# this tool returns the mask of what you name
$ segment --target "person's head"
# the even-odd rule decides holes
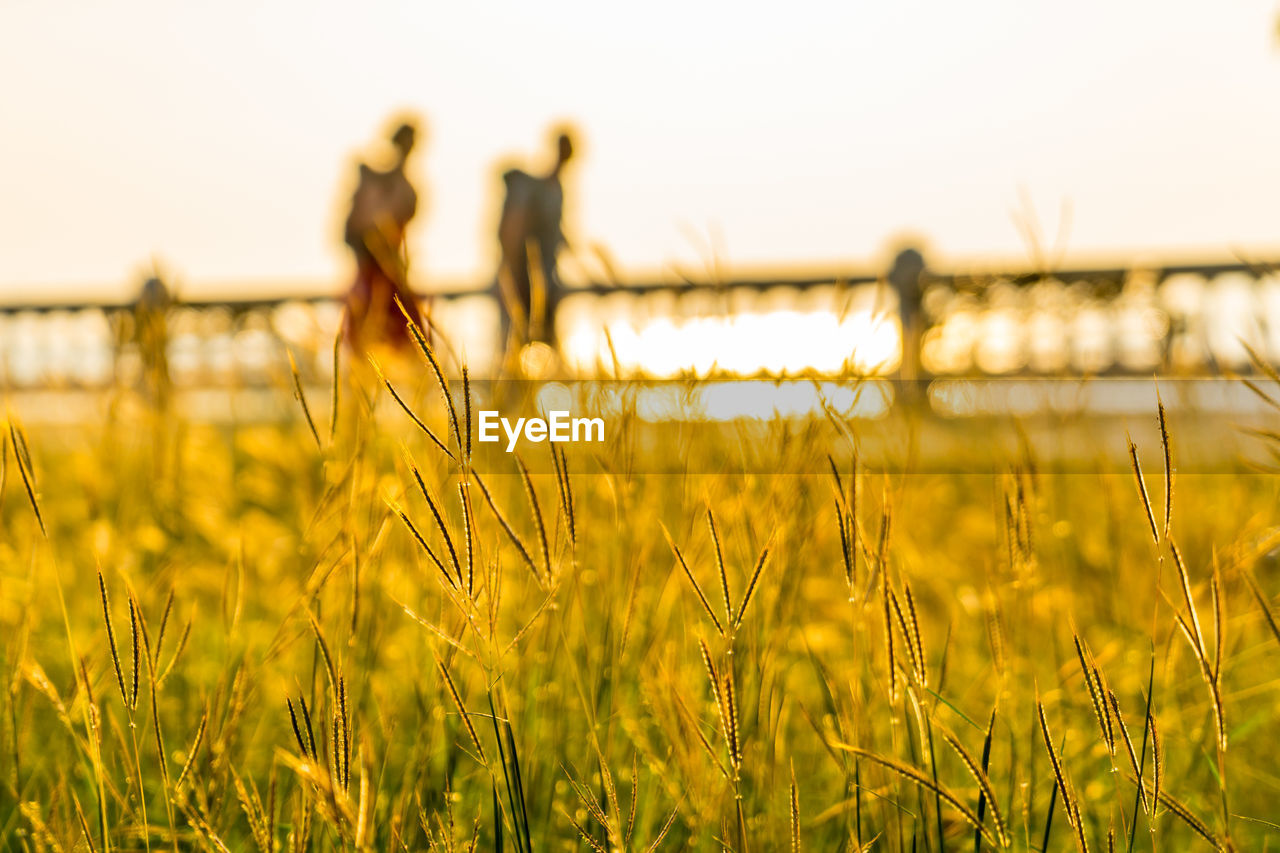
[[[555,158],[553,162],[552,174],[558,175],[561,171],[563,166],[574,156],[573,129],[567,126],[557,126],[553,132],[552,136],[555,152]]]
[[[161,278],[157,275],[151,275],[144,282],[139,292],[136,303],[140,308],[148,310],[160,310],[168,306],[171,296],[169,289]]]
[[[557,139],[557,164],[562,165],[572,158],[574,149],[571,136],[566,132],[559,132]]]
[[[390,139],[399,159],[402,163],[407,159],[415,144],[417,133],[415,125],[407,122],[399,125],[392,135]]]

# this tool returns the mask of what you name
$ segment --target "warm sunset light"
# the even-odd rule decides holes
[[[623,374],[667,378],[724,374],[740,376],[799,374],[832,375],[845,372],[867,375],[888,373],[897,367],[900,342],[896,313],[885,312],[885,303],[895,298],[867,288],[843,299],[831,293],[807,300],[811,306],[769,311],[767,306],[741,307],[728,315],[710,309],[673,311],[640,303],[611,305],[596,312],[582,299],[578,310],[568,301],[559,316],[568,366],[582,372],[609,372],[616,366]],[[844,302],[843,314],[816,306]]]
[[[512,3],[304,0],[0,0],[0,850],[27,853],[1050,853],[1280,850],[1280,132],[1280,0],[1213,3],[1083,0]]]
[[[181,281],[187,296],[235,288],[242,292],[340,288],[339,214],[354,181],[354,158],[367,154],[389,116],[413,112],[425,122],[415,170],[424,198],[409,244],[421,287],[488,283],[497,256],[492,230],[499,171],[511,163],[543,168],[545,128],[566,119],[582,123],[582,146],[570,180],[568,276],[594,272],[593,245],[606,247],[620,271],[644,274],[673,264],[700,270],[714,251],[728,265],[863,263],[903,228],[928,235],[937,258],[1026,258],[1032,250],[1015,218],[1035,213],[1042,243],[1074,255],[1161,251],[1210,253],[1278,246],[1280,118],[1272,108],[1280,70],[1272,44],[1274,2],[1026,4],[989,0],[961,4],[806,2],[789,6],[660,3],[624,17],[596,3],[562,0],[530,6],[375,2],[357,14],[341,2],[188,4],[138,0],[102,5],[15,0],[0,11],[0,98],[6,128],[0,146],[0,294],[27,300],[46,290],[122,298],[155,256]],[[1229,140],[1231,158],[1208,156]]]

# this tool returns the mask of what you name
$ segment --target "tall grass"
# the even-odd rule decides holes
[[[1006,474],[950,474],[873,470],[857,458],[848,425],[780,424],[763,452],[824,474],[637,474],[636,454],[678,451],[615,439],[589,454],[536,449],[500,468],[477,464],[471,383],[450,383],[420,333],[420,370],[378,371],[332,397],[329,429],[321,433],[302,392],[293,422],[228,428],[127,417],[48,435],[6,424],[0,517],[0,848],[19,850],[257,850],[608,851],[1261,849],[1279,828],[1276,593],[1277,485],[1268,472],[1173,476],[1178,455],[1197,452],[1162,407],[1152,415],[1161,446],[1108,448],[1129,465],[1094,475],[1060,474],[1025,447]],[[731,470],[732,450],[702,467]]]

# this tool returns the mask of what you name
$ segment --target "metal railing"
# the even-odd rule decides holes
[[[1280,279],[1273,274],[1279,262],[1175,264],[1165,266],[948,272],[927,268],[904,284],[895,272],[746,277],[722,282],[664,281],[593,284],[568,290],[560,305],[577,325],[565,331],[587,335],[621,322],[643,339],[643,324],[661,319],[676,330],[692,319],[757,317],[765,324],[780,311],[810,315],[862,312],[899,331],[899,294],[918,307],[918,319],[899,340],[913,350],[922,375],[1148,375],[1154,371],[1202,374],[1247,362],[1241,339],[1280,360]],[[307,378],[322,379],[332,369],[332,343],[341,323],[342,305],[336,294],[258,298],[183,300],[166,310],[167,367],[176,385],[251,385],[277,382],[292,351]],[[39,302],[0,306],[0,383],[9,388],[89,388],[137,380],[144,369],[132,303]],[[455,289],[427,294],[434,322],[449,343],[482,371],[496,349],[497,306],[488,290]],[[855,351],[862,326],[832,326]],[[590,374],[593,340],[574,364],[579,372]],[[897,357],[870,366],[871,372],[894,372]]]

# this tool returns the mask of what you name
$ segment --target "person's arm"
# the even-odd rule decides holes
[[[408,222],[412,220],[417,213],[418,205],[418,195],[414,188],[406,182],[406,198],[404,212],[403,225],[407,226]]]

